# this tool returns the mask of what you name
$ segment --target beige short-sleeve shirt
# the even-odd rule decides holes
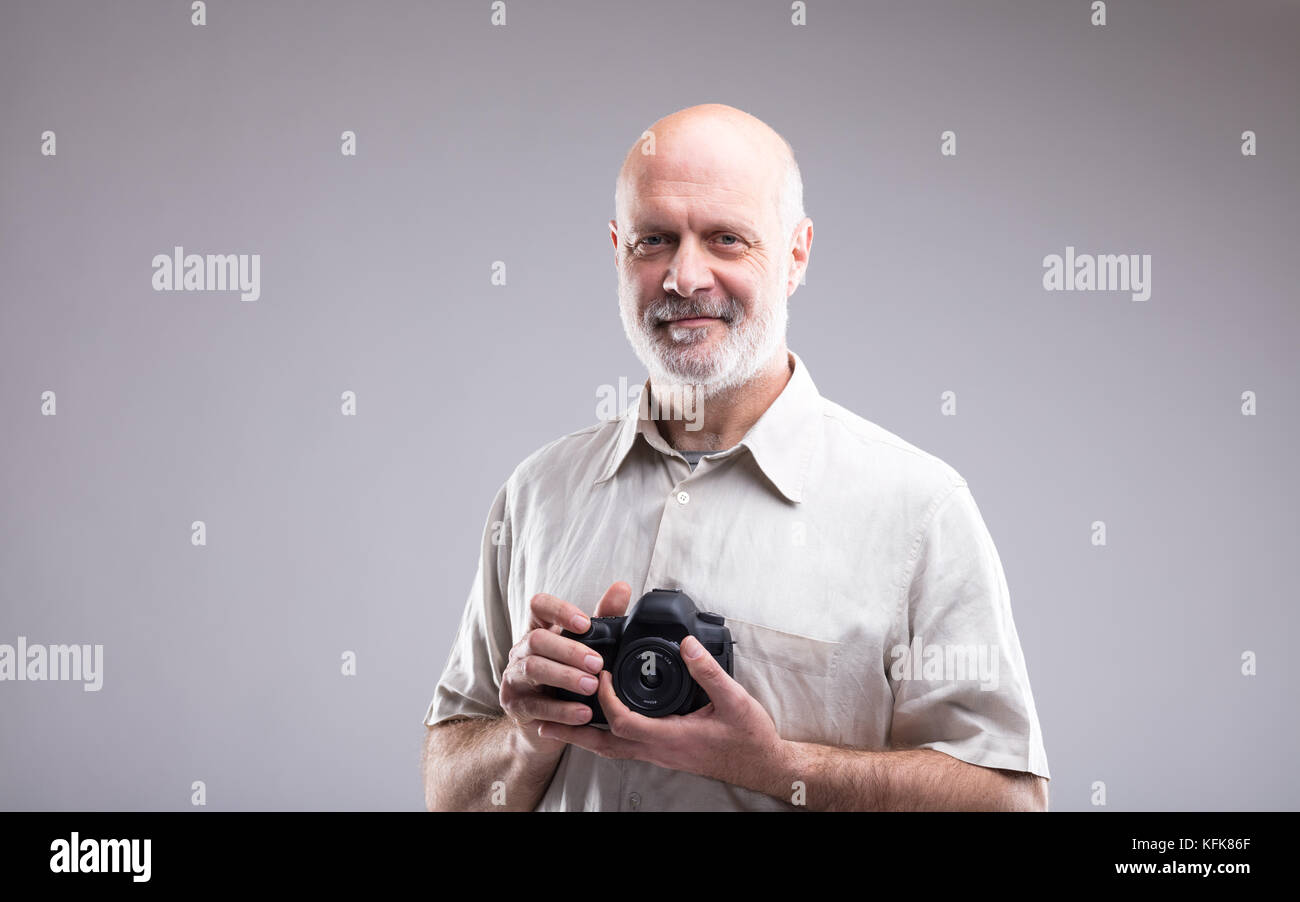
[[[485,525],[478,568],[450,656],[424,718],[429,726],[457,716],[500,716],[499,688],[510,649],[528,628],[528,602],[538,591],[556,595],[590,613],[611,582],[628,581],[635,600],[654,587],[682,589],[703,609],[723,614],[735,640],[735,679],[769,711],[782,738],[857,748],[932,748],[971,764],[1051,776],[1000,559],[966,481],[948,464],[821,396],[801,358],[790,352],[794,372],[781,394],[735,447],[703,456],[693,472],[636,402],[619,419],[597,424],[553,441],[524,460],[497,493]],[[610,760],[569,745],[537,809],[667,810],[792,809],[791,803],[733,785],[632,760]]]

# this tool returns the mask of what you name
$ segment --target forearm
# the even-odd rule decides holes
[[[531,737],[505,716],[448,721],[428,728],[422,760],[426,805],[429,811],[533,810],[545,792],[565,747],[563,743]]]
[[[1047,810],[1046,782],[1036,775],[972,765],[933,749],[869,751],[798,742],[787,742],[786,753],[762,779],[767,784],[759,790],[790,802],[797,789],[796,782],[803,782],[803,803],[812,810],[886,811]]]

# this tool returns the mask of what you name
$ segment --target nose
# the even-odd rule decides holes
[[[683,297],[690,297],[700,290],[711,290],[713,286],[713,275],[706,255],[692,235],[687,235],[680,242],[670,261],[662,286],[666,292],[674,292]]]

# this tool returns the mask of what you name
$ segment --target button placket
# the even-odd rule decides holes
[[[649,567],[646,576],[646,586],[661,585],[677,585],[680,581],[680,576],[677,572],[680,562],[671,550],[674,546],[673,536],[679,534],[691,517],[684,509],[690,502],[692,495],[683,488],[689,477],[688,473],[682,480],[671,483],[659,516],[659,523],[651,550]],[[626,801],[627,795],[623,794],[619,797]],[[683,511],[679,515],[674,511]]]

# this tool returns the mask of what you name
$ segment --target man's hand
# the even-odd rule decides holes
[[[591,710],[587,704],[555,699],[547,687],[561,688],[583,695],[592,695],[598,688],[597,677],[604,665],[600,655],[575,640],[559,635],[564,630],[580,633],[589,629],[590,619],[573,604],[540,592],[530,600],[530,628],[511,650],[502,679],[499,701],[506,715],[533,744],[552,750],[563,747],[564,742],[538,739],[535,722],[555,722],[565,724],[582,724],[590,720]],[[625,582],[615,582],[607,590],[596,607],[595,616],[624,616],[631,599],[631,586]]]
[[[772,719],[759,703],[710,656],[692,635],[682,642],[681,651],[691,677],[706,691],[711,703],[690,714],[651,718],[633,712],[616,697],[609,672],[600,673],[599,701],[610,730],[545,721],[537,726],[539,737],[571,743],[607,758],[633,758],[671,769],[685,771],[742,786],[768,785],[789,769],[793,762],[791,745],[780,738]]]
[[[543,798],[565,748],[564,742],[538,737],[536,724],[551,717],[571,723],[583,723],[590,719],[590,707],[578,702],[563,702],[551,696],[551,686],[589,695],[598,687],[594,674],[601,670],[602,659],[580,643],[560,636],[562,630],[586,631],[590,619],[574,605],[549,595],[539,594],[531,598],[529,630],[511,650],[498,693],[503,715],[449,720],[430,727],[426,735],[423,762],[426,806],[431,810],[533,810]],[[631,586],[618,581],[610,586],[596,607],[596,616],[623,616],[631,600]]]

